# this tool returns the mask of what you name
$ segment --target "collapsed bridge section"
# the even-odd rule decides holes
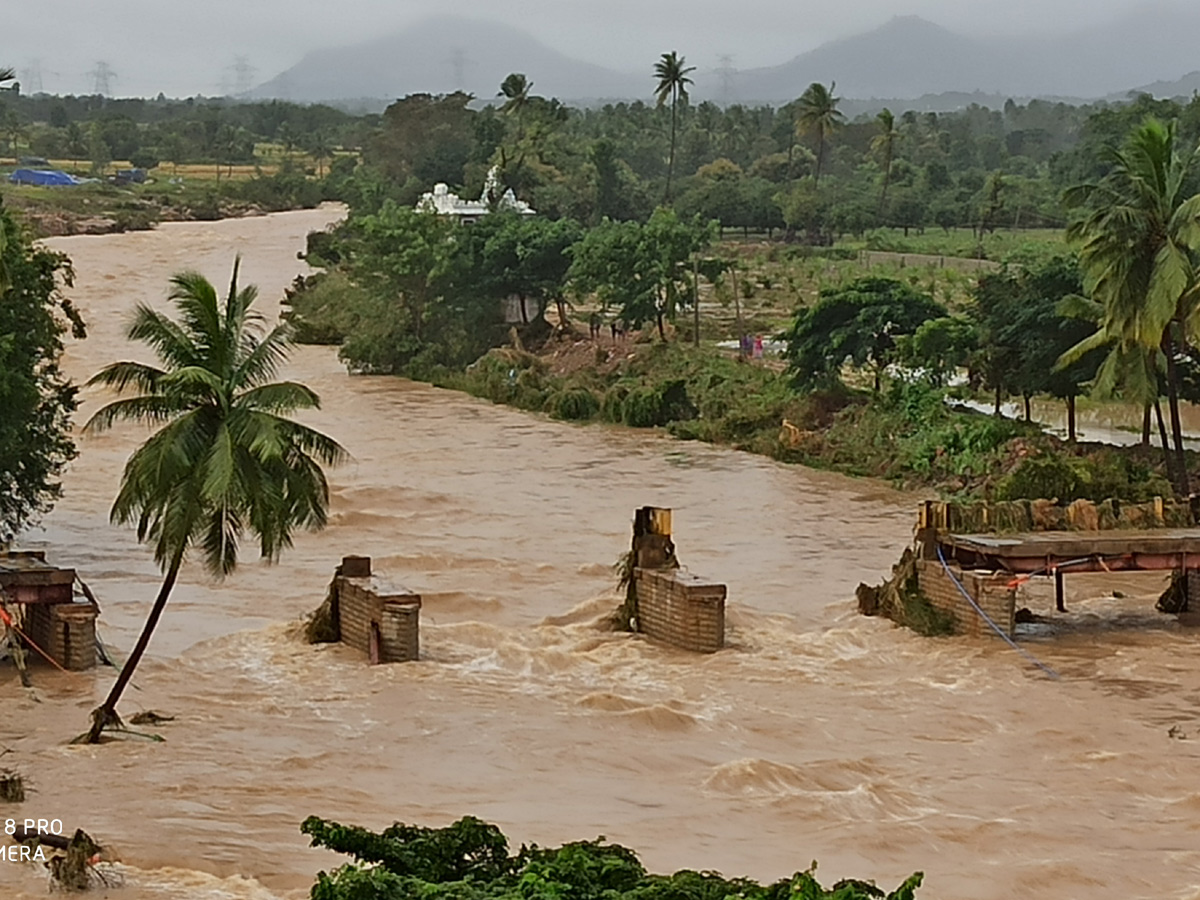
[[[1078,500],[1066,507],[1049,501],[962,504],[926,502],[920,508],[913,546],[894,569],[892,578],[880,587],[858,586],[859,611],[867,615],[883,615],[912,626],[921,616],[921,607],[928,607],[948,631],[973,635],[996,631],[1010,638],[1015,633],[1017,589],[1033,576],[1054,578],[1057,611],[1065,611],[1065,578],[1068,574],[1090,572],[1164,571],[1177,576],[1158,607],[1169,612],[1183,612],[1190,602],[1200,604],[1200,534],[1192,504],[1157,500],[1144,504],[1120,504],[1111,500],[1098,504]],[[1176,597],[1165,607],[1169,595]]]

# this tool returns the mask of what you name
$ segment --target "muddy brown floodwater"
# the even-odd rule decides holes
[[[515,843],[607,838],[635,848],[653,871],[692,867],[773,880],[819,859],[822,880],[865,876],[890,887],[917,868],[928,872],[922,898],[1189,898],[1200,892],[1200,635],[1151,610],[1156,581],[1069,580],[1071,614],[1025,643],[1063,676],[1051,682],[997,641],[931,640],[852,613],[854,585],[883,576],[909,539],[915,498],[863,482],[641,431],[567,425],[400,379],[348,376],[330,348],[299,347],[286,373],[318,390],[325,406],[309,419],[348,446],[355,462],[332,472],[332,519],[324,534],[302,534],[275,568],[247,559],[222,585],[187,567],[123,709],[171,712],[165,743],[67,747],[113,679],[111,670],[66,675],[38,668],[36,702],[0,666],[0,743],[33,782],[30,800],[0,814],[62,819],[114,845],[127,883],[110,897],[251,900],[304,897],[315,873],[342,860],[307,846],[297,827],[311,813],[378,828],[397,820],[440,825],[468,813],[499,823]],[[339,215],[326,209],[235,221],[165,225],[152,232],[52,240],[74,259],[79,281],[71,293],[90,324],[90,338],[70,346],[65,368],[80,380],[114,359],[145,357],[121,335],[135,302],[163,305],[169,275],[190,266],[223,283],[236,252],[271,311],[295,273],[305,234]],[[83,440],[57,509],[23,546],[44,547],[55,562],[77,567],[100,596],[104,640],[127,652],[159,581],[148,551],[106,520],[123,462],[142,435],[128,430]],[[627,544],[632,509],[645,503],[672,506],[682,561],[729,584],[731,647],[713,656],[692,656],[596,624],[615,604],[610,566]],[[348,552],[373,555],[377,568],[424,595],[421,662],[370,668],[351,650],[302,644],[293,623],[319,603],[334,565]],[[0,862],[2,896],[45,897],[45,875],[33,867]],[[1023,602],[1043,611],[1053,607],[1050,592],[1038,585]],[[80,421],[104,399],[88,392]]]

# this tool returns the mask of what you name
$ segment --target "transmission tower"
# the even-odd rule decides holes
[[[112,82],[118,77],[116,73],[106,61],[98,61],[93,70],[86,74],[93,80],[94,94],[108,97],[111,93]]]
[[[737,71],[733,66],[733,56],[725,54],[718,57],[719,64],[716,71],[720,81],[720,101],[723,107],[732,101],[734,92],[734,81]]]
[[[452,48],[448,62],[453,72],[453,88],[456,92],[465,90],[465,70],[469,67],[475,65],[466,56],[465,51],[461,48]]]
[[[21,80],[23,91],[28,94],[34,94],[44,92],[41,64],[41,60],[36,58],[29,61],[26,66],[21,69]]]
[[[249,92],[254,86],[257,68],[250,64],[248,57],[239,54],[230,68],[234,77],[234,94],[241,95]]]

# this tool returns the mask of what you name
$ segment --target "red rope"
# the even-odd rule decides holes
[[[3,622],[42,656],[60,671],[70,674],[68,670],[63,667],[39,646],[17,626],[5,608],[2,602],[0,602],[0,618]]]

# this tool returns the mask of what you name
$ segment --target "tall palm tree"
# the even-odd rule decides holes
[[[689,98],[687,86],[694,83],[688,76],[696,68],[685,66],[686,59],[673,51],[669,53],[664,53],[654,67],[654,74],[658,81],[656,92],[657,106],[661,108],[669,98],[671,107],[671,127],[668,171],[664,203],[670,203],[672,181],[676,147],[677,119],[677,107],[680,99],[686,104]]]
[[[1200,195],[1185,197],[1185,188],[1197,160],[1196,149],[1181,155],[1174,126],[1149,117],[1129,134],[1122,146],[1105,152],[1110,171],[1101,180],[1071,189],[1064,198],[1069,206],[1083,207],[1083,213],[1068,227],[1068,238],[1078,246],[1085,290],[1103,309],[1097,332],[1067,353],[1071,356],[1086,346],[1112,346],[1125,355],[1139,347],[1146,356],[1162,358],[1176,455],[1177,491],[1188,494],[1178,403],[1179,378],[1174,360],[1200,330],[1200,296],[1193,256],[1200,251]]]
[[[817,155],[814,173],[814,183],[818,185],[823,166],[826,144],[829,136],[844,123],[845,116],[837,107],[841,99],[833,94],[837,83],[831,83],[827,89],[823,84],[813,82],[798,99],[797,108],[796,128],[799,136],[815,134],[817,142]]]
[[[502,82],[497,97],[503,96],[507,99],[500,109],[506,114],[514,115],[519,121],[524,110],[528,104],[533,83],[522,73],[511,73]]]
[[[95,710],[87,741],[95,744],[106,726],[122,727],[115,706],[142,658],[189,550],[198,550],[209,572],[221,578],[236,567],[240,539],[248,531],[257,537],[263,558],[276,561],[296,528],[322,529],[326,521],[328,489],[322,467],[340,462],[348,455],[336,441],[287,417],[290,412],[319,407],[318,396],[300,383],[271,381],[290,350],[290,330],[285,322],[266,332],[262,316],[252,310],[257,288],[237,286],[239,262],[235,262],[228,294],[221,300],[212,284],[195,271],[173,276],[171,293],[178,319],[139,304],[126,334],[151,346],[162,367],[119,361],[98,372],[88,383],[136,393],[105,405],[84,428],[99,433],[124,420],[161,426],[127,461],[110,517],[117,524],[137,523],[138,539],[150,542],[165,577],[140,636],[105,702]]]
[[[885,208],[887,194],[890,183],[891,172],[896,146],[902,137],[901,131],[897,130],[894,115],[888,108],[884,108],[875,118],[880,131],[871,141],[871,149],[881,157],[884,172],[883,182],[880,196],[878,214],[882,216]]]

